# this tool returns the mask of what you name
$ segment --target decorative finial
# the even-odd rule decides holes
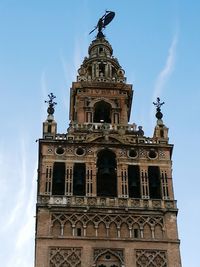
[[[156,111],[157,111],[155,116],[156,116],[157,119],[160,120],[162,119],[163,115],[161,111],[161,107],[164,103],[165,105],[165,102],[160,102],[160,98],[158,96],[157,98],[157,102],[153,102],[153,103],[156,107]]]
[[[96,26],[89,34],[90,34],[96,30],[98,27],[98,31],[97,38],[103,38],[104,36],[103,32],[102,34],[102,29],[106,27],[113,19],[115,15],[115,12],[110,11],[106,11],[104,15],[100,18]]]
[[[52,94],[54,93],[50,93],[48,96],[49,98],[50,99],[44,102],[49,104],[49,105],[47,109],[47,111],[49,115],[53,115],[55,110],[54,111],[54,107],[57,103],[53,101],[53,100],[57,97]]]

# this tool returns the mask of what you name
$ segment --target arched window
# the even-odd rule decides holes
[[[97,102],[94,106],[94,122],[101,123],[99,122],[111,123],[111,105],[108,103],[102,100],[102,101]]]
[[[85,163],[76,163],[74,164],[73,175],[73,195],[84,196],[85,194],[85,171],[86,173]]]
[[[98,153],[97,166],[98,169],[97,174],[97,195],[100,196],[105,196],[116,197],[117,195],[117,173],[116,166],[117,168],[116,161],[116,154],[111,151],[107,149],[103,150]]]
[[[161,190],[160,175],[160,171],[158,166],[149,166],[148,169],[149,188],[150,198],[155,199],[161,199]]]
[[[128,168],[128,179],[129,193],[129,197],[134,198],[139,198],[141,197],[140,188],[140,170],[138,165],[129,165]]]
[[[53,168],[53,176],[52,191],[52,195],[64,195],[65,191],[65,163],[61,162],[55,162]]]

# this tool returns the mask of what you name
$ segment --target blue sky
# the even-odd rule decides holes
[[[116,16],[105,32],[107,38],[112,45],[115,55],[124,69],[129,83],[133,83],[134,89],[134,98],[130,123],[134,122],[138,125],[142,125],[146,136],[152,136],[155,123],[154,111],[152,103],[158,95],[165,103],[162,109],[164,114],[164,124],[169,127],[170,142],[175,144],[173,156],[173,173],[175,197],[178,201],[179,212],[178,221],[182,260],[183,267],[199,267],[198,248],[200,233],[199,223],[200,215],[198,211],[200,179],[200,161],[199,157],[200,145],[199,138],[200,122],[199,118],[200,110],[200,64],[199,55],[200,39],[199,35],[200,19],[200,1],[168,0],[127,0],[123,1],[109,0],[47,0],[40,1],[10,0],[0,0],[0,81],[1,103],[0,108],[1,120],[0,143],[0,208],[1,212],[0,223],[0,261],[3,267],[33,267],[34,251],[34,234],[37,168],[37,144],[35,140],[41,137],[42,123],[46,118],[46,106],[44,102],[49,92],[53,92],[57,97],[57,103],[55,117],[58,123],[58,129],[60,133],[65,133],[68,126],[69,90],[71,83],[76,80],[77,70],[87,53],[87,49],[95,34],[88,35],[106,9],[116,11]]]

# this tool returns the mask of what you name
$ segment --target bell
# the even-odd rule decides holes
[[[76,186],[82,186],[83,185],[83,181],[80,176],[76,181]]]
[[[130,187],[132,188],[133,187],[137,187],[137,184],[135,180],[133,180],[132,182],[131,180]]]
[[[110,173],[110,171],[108,167],[104,167],[102,170],[102,175],[109,175]]]

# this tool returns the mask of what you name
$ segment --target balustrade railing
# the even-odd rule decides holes
[[[92,197],[64,196],[47,196],[43,195],[43,196],[39,195],[41,196],[38,196],[38,204],[45,205],[59,206],[61,205],[65,206],[80,207],[88,207],[86,208],[95,207],[115,208],[134,209],[157,209],[155,210],[162,209],[177,209],[176,202],[175,200],[167,200],[147,199],[119,198],[97,197]]]

